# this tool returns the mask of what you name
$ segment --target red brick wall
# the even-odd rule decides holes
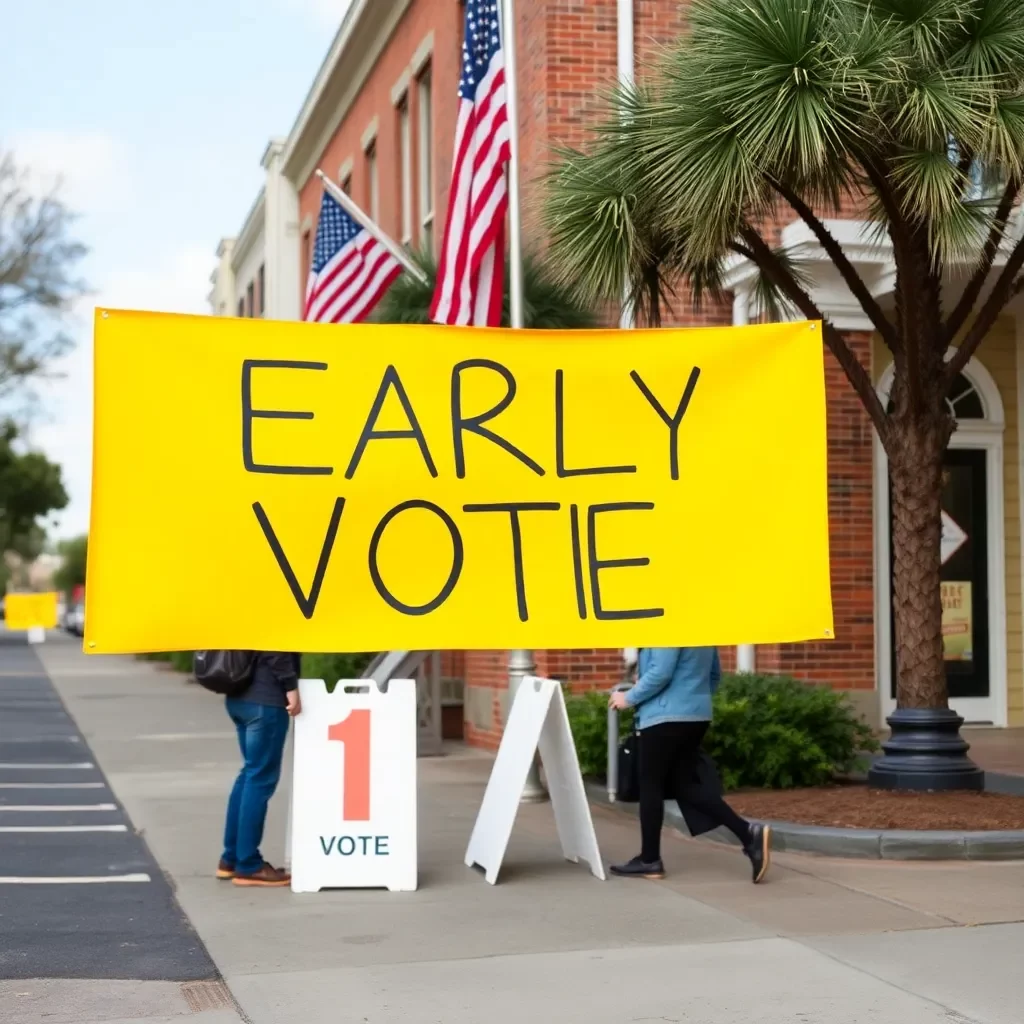
[[[758,647],[757,656],[758,670],[781,672],[846,689],[871,689],[875,686],[873,520],[873,427],[859,400],[835,359],[826,351],[826,376],[829,482],[830,551],[832,590],[836,638],[832,642]],[[871,335],[864,333],[847,333],[847,339],[865,366],[870,366]]]
[[[430,32],[435,33],[431,62],[433,125],[434,245],[439,248],[450,182],[457,111],[457,89],[461,60],[463,9],[453,0],[413,0],[348,112],[321,154],[317,164],[336,180],[339,167],[349,158],[353,158],[352,197],[361,205],[368,205],[369,185],[361,138],[375,116],[378,120],[376,148],[381,226],[394,237],[400,237],[399,154],[398,111],[391,103],[391,91]],[[420,216],[416,171],[418,164],[418,94],[413,82],[409,89],[409,110],[412,129],[413,203],[414,237],[418,244]],[[315,226],[321,198],[321,183],[313,176],[300,186],[300,222],[309,216]],[[302,286],[304,291],[310,248],[303,246]]]
[[[617,65],[616,0],[517,0],[520,146],[524,208],[524,242],[535,249],[543,244],[540,214],[541,179],[557,145],[581,145],[602,105],[601,92],[614,83]],[[827,355],[829,495],[833,595],[837,638],[833,643],[758,647],[758,669],[785,672],[847,688],[870,688],[874,683],[872,520],[872,442],[870,425],[857,399],[832,357]],[[365,203],[368,189],[360,136],[375,115],[379,120],[377,151],[382,227],[399,234],[398,127],[389,92],[430,30],[434,33],[433,71],[435,239],[440,240],[445,218],[457,106],[456,93],[463,11],[454,0],[413,0],[349,113],[323,152],[319,164],[333,175],[348,156],[354,158],[353,195]],[[470,744],[493,748],[499,742],[507,704],[507,651],[448,651],[442,656],[443,675],[466,682],[465,738]],[[573,690],[610,686],[624,678],[619,650],[534,651],[538,672],[565,681]],[[634,0],[637,77],[648,76],[663,47],[685,30],[685,4],[675,0]],[[695,313],[689,291],[681,287],[663,321],[668,325],[728,325],[732,323],[731,302],[709,303]],[[301,216],[316,216],[321,190],[313,179],[301,189]],[[863,206],[858,197],[848,199],[836,216],[858,216]],[[853,334],[852,341],[865,362],[869,357],[869,337]],[[409,89],[416,165],[416,90]],[[721,650],[725,670],[735,667],[734,648]],[[765,225],[768,238],[777,242],[780,224]],[[418,196],[414,188],[414,224],[419,224]]]

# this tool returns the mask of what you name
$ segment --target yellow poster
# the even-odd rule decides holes
[[[972,585],[970,582],[941,582],[942,620],[942,628],[944,651],[944,660],[949,661],[973,661]]]
[[[103,311],[96,322],[93,485],[85,648],[93,653],[212,648],[318,651],[654,646],[784,642],[831,637],[824,376],[820,324],[794,323],[723,329],[544,333],[421,326],[341,326]]]
[[[43,593],[8,593],[4,600],[6,626],[9,630],[24,631],[35,628],[54,629],[57,625],[57,615],[58,595],[53,591]]]

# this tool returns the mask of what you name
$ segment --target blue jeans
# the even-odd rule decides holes
[[[264,862],[259,847],[262,839],[269,800],[275,791],[280,779],[284,749],[289,727],[289,716],[284,708],[264,705],[236,698],[227,698],[226,708],[236,728],[244,764],[234,784],[228,803],[224,842],[223,861],[239,874],[251,874],[259,871]]]

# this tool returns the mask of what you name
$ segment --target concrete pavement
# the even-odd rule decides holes
[[[522,808],[499,886],[491,888],[461,861],[490,766],[489,758],[457,747],[445,758],[420,760],[420,890],[412,895],[354,891],[295,896],[289,892],[240,890],[213,880],[225,797],[237,765],[233,734],[217,699],[170,673],[124,659],[86,658],[69,642],[46,643],[41,659],[131,819],[143,834],[246,1019],[255,1024],[385,1022],[458,1024],[532,1021],[604,1024],[644,1020],[832,1024],[1018,1024],[1022,1016],[1020,976],[1024,931],[1024,864],[899,864],[778,857],[769,885],[751,887],[746,864],[735,850],[666,834],[666,882],[596,881],[581,867],[563,863],[548,805]],[[99,989],[78,1022],[181,1019],[213,1024],[240,1019],[222,991],[198,1018],[169,998],[163,1018],[130,1009],[130,996],[111,990],[105,1003]],[[636,823],[609,809],[595,809],[595,823],[606,860],[635,853]],[[13,1000],[8,983],[0,983],[0,1006],[14,1006],[18,1024],[64,1018],[45,1016],[69,991],[45,990]],[[268,823],[267,856],[281,861],[285,801],[277,800]]]

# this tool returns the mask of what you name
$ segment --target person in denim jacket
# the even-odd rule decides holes
[[[660,848],[665,799],[676,798],[682,810],[694,810],[711,824],[724,826],[736,835],[752,865],[754,884],[763,880],[770,865],[771,833],[767,826],[750,823],[738,815],[723,798],[716,777],[713,783],[700,779],[699,766],[704,755],[700,746],[713,718],[712,697],[722,677],[717,647],[691,647],[687,648],[644,648],[639,651],[636,683],[630,690],[614,692],[609,701],[614,708],[633,708],[639,736],[639,798],[642,847],[640,855],[610,869],[615,874],[630,877],[663,878],[665,874]]]

